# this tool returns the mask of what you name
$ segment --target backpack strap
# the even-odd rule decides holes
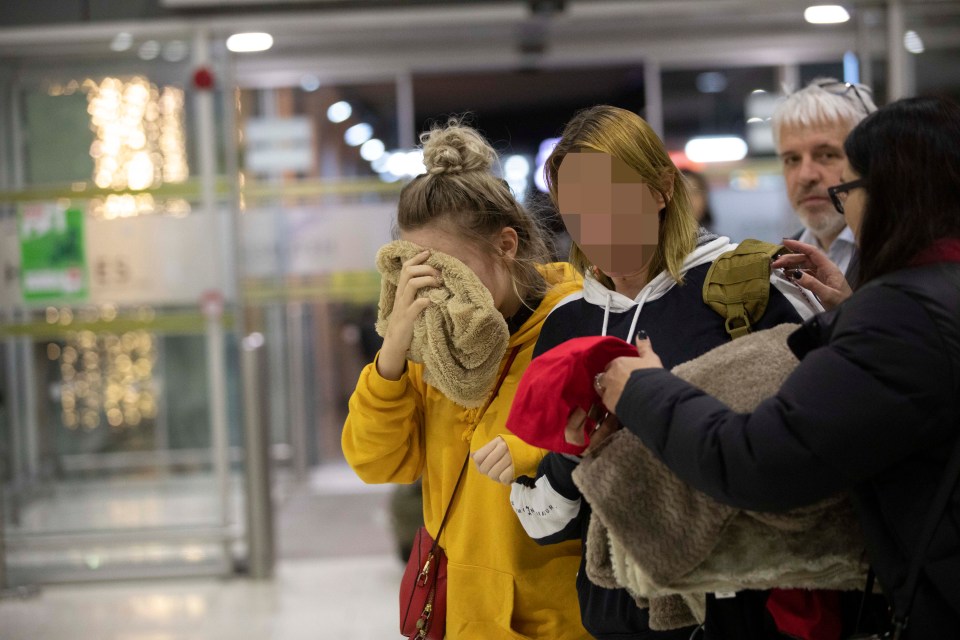
[[[747,239],[740,243],[737,248],[721,255],[711,265],[703,285],[703,301],[725,319],[725,328],[732,340],[750,333],[753,325],[763,316],[769,300],[770,290],[770,262],[778,254],[785,250],[783,246],[754,239]]]

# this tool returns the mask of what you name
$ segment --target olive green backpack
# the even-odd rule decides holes
[[[770,261],[786,249],[782,246],[753,239],[740,242],[736,249],[724,253],[715,260],[708,271],[703,287],[703,301],[725,319],[725,328],[732,340],[750,333],[754,324],[763,316],[769,300],[770,290]]]

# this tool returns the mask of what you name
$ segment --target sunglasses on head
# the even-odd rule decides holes
[[[817,83],[816,86],[829,93],[840,96],[844,96],[852,90],[863,108],[865,114],[869,115],[872,111],[868,106],[860,92],[863,91],[872,97],[872,91],[865,85],[847,82],[831,81]]]

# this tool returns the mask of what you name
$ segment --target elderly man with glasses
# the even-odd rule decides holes
[[[853,234],[834,205],[828,188],[842,183],[841,174],[847,163],[843,143],[850,131],[865,117],[876,110],[870,89],[864,85],[840,82],[832,79],[818,79],[786,98],[778,107],[773,116],[773,131],[778,154],[781,160],[789,199],[804,228],[791,238],[820,248],[839,268],[852,285],[857,281],[858,259]]]

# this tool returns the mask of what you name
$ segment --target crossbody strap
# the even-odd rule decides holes
[[[519,346],[513,348],[490,395],[477,417],[474,423],[476,426],[481,421],[487,410],[497,396],[502,385],[514,361],[520,350]],[[438,545],[442,533],[447,523],[451,510],[452,505],[465,474],[471,455],[468,446],[468,451],[460,470],[457,481],[452,492],[445,511],[431,550],[431,554],[435,550]]]

